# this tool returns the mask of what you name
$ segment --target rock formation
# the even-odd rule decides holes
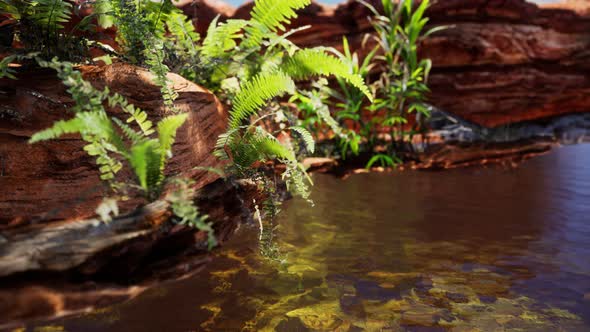
[[[446,0],[435,3],[426,13],[430,18],[430,26],[447,25],[448,29],[438,33],[425,41],[421,47],[421,56],[433,59],[433,70],[430,78],[431,102],[439,108],[482,126],[495,127],[518,122],[543,119],[567,114],[589,112],[590,101],[590,5],[587,1],[571,0],[543,7],[521,0]],[[291,39],[301,46],[315,46],[320,45],[340,47],[343,35],[349,38],[353,47],[362,54],[361,43],[363,36],[373,31],[369,21],[370,11],[357,2],[350,1],[336,6],[314,4],[299,12],[299,17],[291,24],[290,28],[311,25],[310,29],[294,34]],[[253,3],[247,3],[237,9],[233,18],[247,18]],[[201,19],[198,26],[206,26],[209,22],[205,19]],[[368,1],[378,8],[379,0]],[[219,6],[220,1],[211,1]]]
[[[36,71],[19,75],[19,80],[0,79],[0,183],[2,190],[0,197],[0,229],[25,223],[35,224],[47,221],[90,217],[105,193],[105,189],[99,178],[96,163],[82,149],[84,143],[78,136],[65,136],[60,139],[37,143],[32,145],[26,142],[36,132],[51,126],[54,121],[71,117],[68,108],[73,102],[66,90],[52,71]],[[179,95],[176,104],[179,110],[190,114],[189,119],[179,130],[173,150],[174,156],[169,163],[165,172],[170,175],[186,175],[195,179],[199,188],[218,178],[211,173],[193,170],[195,166],[219,166],[219,162],[211,153],[218,135],[224,131],[225,117],[221,104],[210,92],[174,74],[169,75]],[[104,67],[85,66],[80,68],[85,78],[98,88],[108,86],[111,91],[122,94],[132,103],[147,112],[155,123],[166,114],[159,87],[153,83],[148,71],[124,63]],[[111,110],[112,114],[126,118],[119,110]],[[132,201],[129,208],[141,202]],[[133,176],[129,173],[122,172],[121,176]]]

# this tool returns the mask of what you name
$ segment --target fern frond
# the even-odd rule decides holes
[[[101,180],[110,181],[114,180],[116,173],[122,169],[122,163],[118,160],[114,158],[109,155],[109,151],[104,141],[100,140],[95,140],[90,142],[90,144],[84,146],[84,150],[88,153],[88,155],[96,157],[96,162],[99,167],[100,176]]]
[[[256,0],[254,7],[251,12],[252,19],[262,24],[270,30],[272,31],[285,30],[284,24],[288,24],[290,20],[297,17],[295,10],[301,9],[311,4],[311,0]]]
[[[348,66],[339,59],[321,50],[313,49],[303,49],[296,52],[293,56],[288,58],[281,67],[283,71],[295,79],[308,79],[316,76],[333,75],[344,79],[364,93],[371,102],[373,97],[361,76],[357,74],[353,74]]]
[[[72,4],[64,0],[35,0],[34,13],[31,17],[32,20],[49,31],[56,31],[64,28],[63,23],[67,23],[70,19],[72,7]]]
[[[174,108],[174,102],[178,97],[178,93],[172,88],[172,82],[167,76],[170,71],[169,67],[164,62],[165,55],[163,50],[164,46],[161,41],[153,43],[152,49],[146,49],[144,53],[145,58],[145,62],[153,76],[152,81],[159,86],[164,104],[168,109],[173,110]]]
[[[85,137],[90,136],[96,139],[102,140],[112,146],[111,151],[126,154],[126,148],[120,136],[119,136],[106,112],[102,111],[95,111],[93,112],[81,112],[76,114],[76,117],[82,121],[81,130],[80,132],[85,140],[89,140]]]
[[[233,142],[235,136],[238,132],[238,128],[232,129],[220,135],[219,136],[216,142],[215,148],[213,154],[221,160],[229,160],[231,156],[229,155],[228,151],[231,150],[231,146]]]
[[[312,154],[314,153],[315,149],[315,142],[313,137],[309,131],[302,127],[296,126],[294,127],[290,127],[289,129],[296,132],[300,135],[302,139],[305,144],[307,150]]]
[[[146,112],[138,108],[137,108],[130,104],[129,104],[121,109],[131,116],[125,121],[128,123],[135,122],[141,130],[144,136],[149,136],[154,132],[153,125],[152,121],[148,120],[148,116]]]
[[[224,23],[217,24],[219,17],[218,15],[211,23],[207,31],[207,35],[203,41],[203,44],[201,48],[201,53],[208,58],[216,58],[223,57],[226,51],[230,50],[238,46],[235,40],[242,37],[241,31],[249,22],[245,20],[237,20],[231,19]]]
[[[41,141],[49,140],[57,138],[65,134],[72,134],[79,133],[83,128],[83,122],[78,118],[74,118],[69,120],[63,120],[55,122],[52,127],[38,132],[33,135],[29,140],[28,143],[32,144]]]
[[[113,117],[112,119],[117,125],[121,130],[127,139],[131,141],[133,145],[139,143],[143,140],[145,140],[145,137],[131,128],[120,120],[116,118]]]
[[[274,73],[264,73],[256,76],[241,86],[241,91],[235,97],[233,101],[233,107],[230,116],[229,128],[232,129],[239,127],[243,120],[255,113],[271,99],[286,92],[293,93],[295,88],[295,84],[289,76],[282,72],[276,72]]]
[[[295,154],[292,150],[279,142],[278,139],[260,127],[256,127],[253,137],[250,142],[259,152],[265,159],[273,159],[275,158],[292,161],[296,161]]]
[[[170,157],[171,155],[172,146],[174,142],[177,131],[185,122],[188,118],[188,114],[186,113],[170,116],[169,116],[161,120],[157,125],[158,137],[162,154],[163,161],[165,161],[166,157]]]
[[[165,22],[168,30],[171,36],[176,40],[177,44],[187,50],[191,50],[191,53],[196,53],[196,49],[195,44],[199,41],[200,37],[198,33],[196,32],[193,24],[181,10],[175,8],[169,13]]]
[[[131,147],[129,159],[130,164],[135,174],[140,185],[148,194],[153,188],[157,188],[163,179],[163,175],[160,166],[160,155],[161,157],[160,147],[157,140],[147,140]]]

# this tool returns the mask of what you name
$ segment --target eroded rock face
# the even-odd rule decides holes
[[[91,216],[107,190],[100,181],[96,164],[82,149],[84,143],[78,136],[65,136],[59,139],[30,145],[26,142],[36,132],[51,126],[54,121],[70,118],[69,108],[73,102],[65,88],[50,70],[36,70],[31,73],[24,73],[16,80],[0,79],[0,185],[2,189],[0,196],[0,228],[27,223],[35,224],[52,220],[79,219]],[[191,114],[186,123],[179,129],[173,151],[174,155],[165,170],[168,175],[186,175],[195,179],[199,188],[218,178],[212,173],[193,170],[195,166],[219,166],[218,161],[211,155],[217,136],[224,131],[226,118],[222,106],[210,92],[174,74],[170,74],[174,89],[180,94],[175,104],[179,110]],[[104,67],[87,66],[79,68],[85,78],[98,88],[108,86],[111,91],[122,94],[132,103],[147,112],[154,123],[166,115],[159,87],[154,84],[148,71],[127,64],[115,64]],[[137,206],[141,201],[135,200],[127,204],[129,208]],[[119,110],[111,110],[111,114],[126,118]],[[121,172],[123,178],[133,176],[128,172]]]
[[[580,16],[572,11],[559,9],[542,9],[526,2],[514,1],[471,1],[468,5],[460,1],[445,1],[432,8],[430,15],[434,24],[452,24],[452,27],[427,40],[422,47],[422,55],[433,59],[434,67],[430,82],[432,90],[431,100],[439,108],[486,127],[494,127],[520,122],[590,111],[590,17]]]
[[[570,0],[542,8],[522,0],[446,0],[437,2],[427,12],[431,26],[448,25],[448,29],[434,35],[421,45],[421,56],[433,59],[433,69],[429,84],[432,90],[431,101],[435,106],[482,126],[495,127],[513,123],[588,111],[590,107],[590,18],[589,14],[590,3],[576,0]],[[373,31],[368,18],[372,13],[357,1],[349,1],[336,7],[314,4],[301,12],[290,28],[312,24],[311,29],[294,34],[291,40],[302,46],[329,46],[340,47],[343,34],[350,40],[352,47],[362,54],[368,52],[372,48],[361,49],[361,43],[364,35]],[[253,4],[249,3],[237,9],[235,17],[246,18]],[[371,0],[370,3],[379,8],[380,0]]]

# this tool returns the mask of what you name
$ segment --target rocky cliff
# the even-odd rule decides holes
[[[88,156],[82,149],[84,142],[77,136],[65,136],[59,139],[32,144],[26,143],[34,133],[51,126],[54,121],[71,117],[68,109],[73,101],[53,72],[36,70],[31,73],[21,73],[18,80],[0,79],[0,184],[2,191],[0,198],[0,229],[28,223],[34,224],[57,220],[88,217],[94,214],[94,210],[106,193],[106,189],[100,179],[94,159]],[[186,175],[196,180],[199,188],[218,178],[210,173],[193,170],[195,166],[216,167],[220,163],[211,153],[218,135],[223,132],[226,116],[216,97],[206,90],[174,74],[169,74],[175,89],[180,94],[175,104],[180,111],[189,113],[189,119],[178,131],[176,143],[173,148],[174,156],[169,163],[166,170],[169,175]],[[166,112],[161,100],[160,88],[152,82],[150,73],[146,70],[121,63],[103,67],[86,66],[80,68],[85,78],[98,88],[106,87],[128,98],[131,103],[147,112],[155,124]],[[111,113],[125,119],[120,110],[112,109]],[[133,200],[126,205],[130,208],[142,202]],[[121,177],[131,177],[130,173],[122,172]]]
[[[438,108],[485,127],[495,127],[525,121],[543,119],[567,114],[588,112],[590,106],[590,3],[586,1],[572,0],[542,8],[522,0],[445,0],[436,2],[428,11],[431,25],[445,25],[449,28],[426,40],[421,47],[421,55],[432,59],[434,67],[430,78],[431,102]],[[343,36],[347,36],[359,53],[363,53],[361,42],[364,35],[372,31],[369,20],[370,12],[360,4],[352,0],[337,6],[326,6],[315,3],[300,12],[298,18],[290,27],[312,25],[309,29],[293,35],[292,40],[301,45],[308,46],[321,45],[339,47]],[[233,18],[247,18],[253,3],[249,3],[237,8]],[[196,4],[210,8],[221,5],[219,1],[197,0]],[[209,22],[208,18],[196,19],[201,32]],[[380,1],[371,0],[376,7]]]

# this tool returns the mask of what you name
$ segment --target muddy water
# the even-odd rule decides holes
[[[261,257],[255,244],[258,236],[256,227],[243,227],[229,244],[215,253],[216,257],[206,269],[192,278],[162,285],[129,302],[97,312],[51,322],[48,328],[60,331],[414,331],[590,331],[590,144],[562,148],[550,154],[530,160],[514,169],[496,168],[476,168],[434,172],[407,172],[355,175],[344,181],[326,175],[315,175],[314,208],[299,200],[288,201],[283,207],[276,245],[281,252],[283,262],[273,262]]]

